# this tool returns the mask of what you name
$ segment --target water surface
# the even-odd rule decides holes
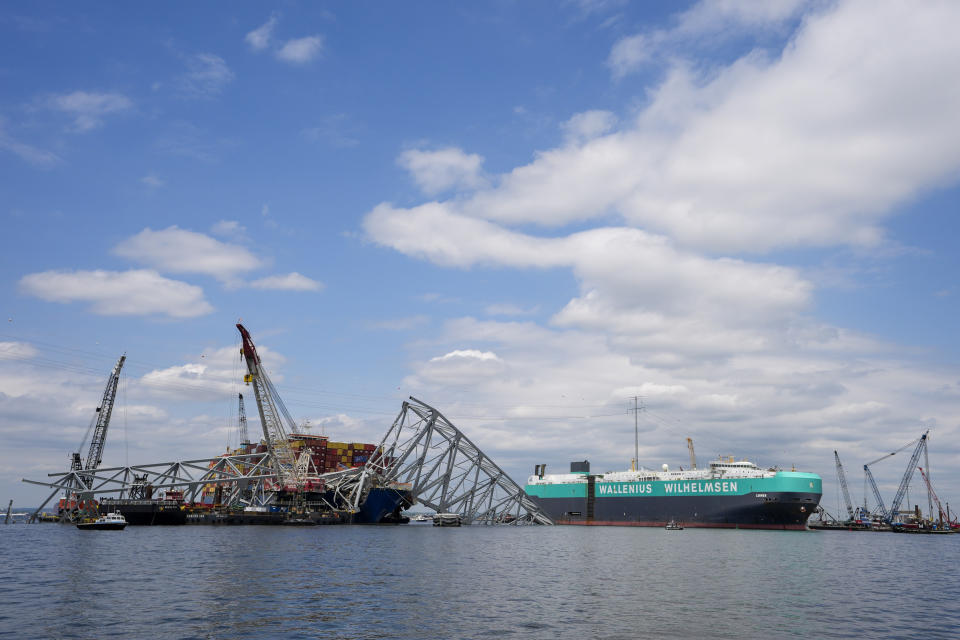
[[[429,525],[328,527],[129,527],[123,532],[91,532],[56,524],[0,525],[0,636],[50,638],[524,638],[845,638],[849,637],[960,638],[960,581],[957,576],[960,536],[913,536],[877,533],[757,531],[596,527],[483,527],[435,528]]]

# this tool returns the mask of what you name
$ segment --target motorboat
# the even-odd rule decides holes
[[[89,518],[76,524],[77,528],[83,530],[123,530],[127,525],[127,521],[121,513],[117,512],[111,512],[94,519]]]

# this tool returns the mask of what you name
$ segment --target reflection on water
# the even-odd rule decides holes
[[[956,577],[960,536],[901,536],[879,533],[734,531],[687,529],[681,532],[636,528],[437,528],[419,525],[392,527],[130,527],[120,532],[81,532],[67,525],[0,526],[0,635],[60,638],[493,638],[745,638],[828,637],[953,638],[960,627],[960,582]]]

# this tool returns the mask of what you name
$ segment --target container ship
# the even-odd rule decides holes
[[[750,461],[725,458],[710,462],[708,469],[672,470],[666,465],[659,471],[644,469],[592,474],[588,461],[572,462],[568,474],[545,474],[545,465],[537,465],[534,474],[528,478],[525,490],[558,525],[664,526],[671,521],[692,527],[771,529],[805,529],[808,518],[816,509],[822,496],[822,480],[817,474],[775,469],[762,469]]]

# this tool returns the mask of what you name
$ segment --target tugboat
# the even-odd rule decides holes
[[[118,512],[112,512],[105,515],[102,515],[95,519],[88,519],[76,524],[77,528],[83,530],[122,530],[127,526],[127,522],[122,514]]]
[[[670,521],[666,523],[665,528],[667,530],[684,530],[682,524],[678,523],[674,520],[671,519]]]

